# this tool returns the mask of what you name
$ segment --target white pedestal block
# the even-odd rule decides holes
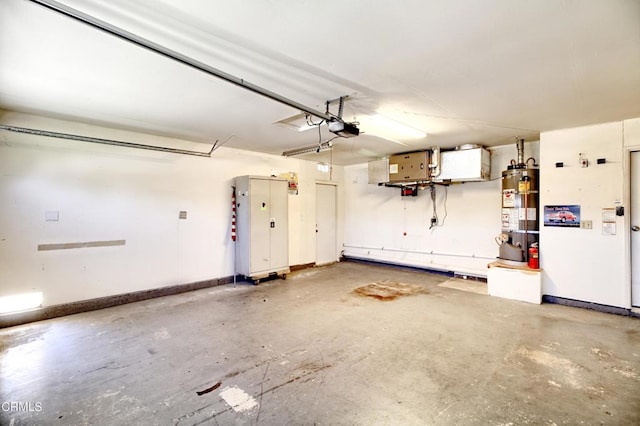
[[[488,276],[488,291],[489,295],[532,303],[540,304],[542,299],[541,282],[541,270],[530,269],[526,267],[513,267],[503,266],[495,262],[489,265]]]

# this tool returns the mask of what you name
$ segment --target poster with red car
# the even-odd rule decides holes
[[[557,206],[544,206],[544,226],[573,227],[580,227],[580,205],[559,205]]]

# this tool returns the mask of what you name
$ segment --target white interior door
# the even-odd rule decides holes
[[[318,183],[316,186],[316,265],[320,265],[332,263],[337,261],[337,241],[336,226],[337,222],[336,195],[336,185],[322,184]]]
[[[640,151],[631,152],[631,213],[631,262],[632,284],[632,305],[636,307],[640,307]]]

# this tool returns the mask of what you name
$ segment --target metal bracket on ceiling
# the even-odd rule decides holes
[[[326,101],[326,109],[325,113],[342,121],[342,117],[344,108],[344,103],[345,101],[348,97],[348,95],[344,95],[346,96],[341,96],[341,97]],[[329,106],[334,103],[335,103],[338,102],[339,104],[339,108],[337,116],[334,115],[329,112]]]

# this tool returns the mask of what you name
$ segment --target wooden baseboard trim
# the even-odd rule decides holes
[[[305,263],[307,264],[303,264],[290,266],[290,271],[293,272],[305,269],[314,267],[315,265],[315,263]]]
[[[107,308],[130,303],[202,289],[231,283],[235,282],[233,276],[218,278],[190,283],[115,295],[45,307],[23,312],[0,315],[0,328],[4,328],[39,321],[85,312]],[[290,266],[291,272],[314,267],[313,263]],[[236,275],[236,282],[245,281],[244,277]]]
[[[170,286],[115,295],[57,305],[50,306],[23,312],[0,315],[0,328],[4,328],[32,322],[55,318],[74,314],[107,308],[129,303],[137,302],[154,298],[173,295],[196,290],[232,283],[234,282],[233,276],[226,277],[195,282],[186,284]],[[239,282],[244,280],[240,277],[238,277]]]
[[[404,265],[399,263],[395,263],[388,261],[368,259],[358,257],[354,256],[343,256],[342,261],[365,264],[387,267],[395,268],[400,270],[404,270],[426,272],[449,277],[454,277],[455,271],[438,269],[426,267]]]
[[[543,303],[557,304],[561,305],[593,310],[601,312],[625,316],[640,317],[640,314],[637,313],[630,309],[607,305],[559,297],[547,295],[543,295],[542,298]]]

